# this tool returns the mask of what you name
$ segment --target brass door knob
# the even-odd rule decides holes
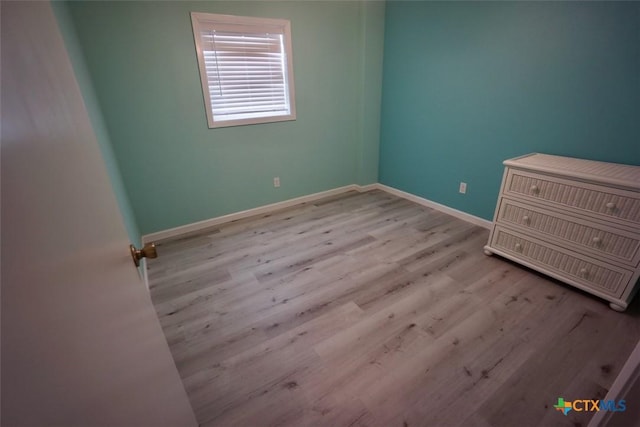
[[[156,248],[154,243],[146,243],[142,249],[137,249],[134,245],[130,244],[130,250],[135,266],[139,267],[141,258],[157,258],[157,253]]]

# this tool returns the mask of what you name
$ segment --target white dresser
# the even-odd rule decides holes
[[[504,161],[505,169],[491,233],[484,253],[500,255],[605,299],[614,310],[624,311],[638,289],[637,283],[640,276],[640,167],[541,154],[531,154]]]

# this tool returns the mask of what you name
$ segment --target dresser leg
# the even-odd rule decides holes
[[[490,256],[494,255],[493,254],[493,252],[485,248],[483,251],[485,255]]]
[[[626,309],[627,308],[614,303],[610,303],[609,305],[612,310],[619,312],[624,312]]]

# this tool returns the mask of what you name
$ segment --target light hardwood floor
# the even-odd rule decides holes
[[[194,410],[201,426],[557,426],[587,426],[591,413],[571,411],[566,417],[552,407],[560,396],[567,400],[602,398],[640,337],[639,307],[636,300],[625,313],[613,312],[603,301],[497,257],[483,255],[488,230],[377,190],[364,193],[353,192],[238,221],[158,245],[159,259],[149,261],[149,279],[153,302]],[[640,402],[628,402],[629,410],[640,410]]]

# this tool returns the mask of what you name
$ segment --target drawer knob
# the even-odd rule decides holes
[[[521,251],[522,247],[521,243],[516,243],[515,246],[515,250],[517,251]]]
[[[597,236],[596,236],[592,238],[592,242],[595,244],[597,244],[601,243],[601,238]]]
[[[615,203],[611,202],[607,202],[609,203],[605,203],[607,204],[605,205],[608,210],[612,210],[615,209],[616,206]]]
[[[536,185],[531,185],[530,190],[532,191],[530,192],[537,193],[539,191],[539,187]]]
[[[585,279],[588,275],[588,270],[585,268],[581,268],[579,271],[580,276],[584,277]]]
[[[524,218],[522,218],[525,223],[529,223],[530,219],[530,217],[526,215],[524,216],[522,217]]]

